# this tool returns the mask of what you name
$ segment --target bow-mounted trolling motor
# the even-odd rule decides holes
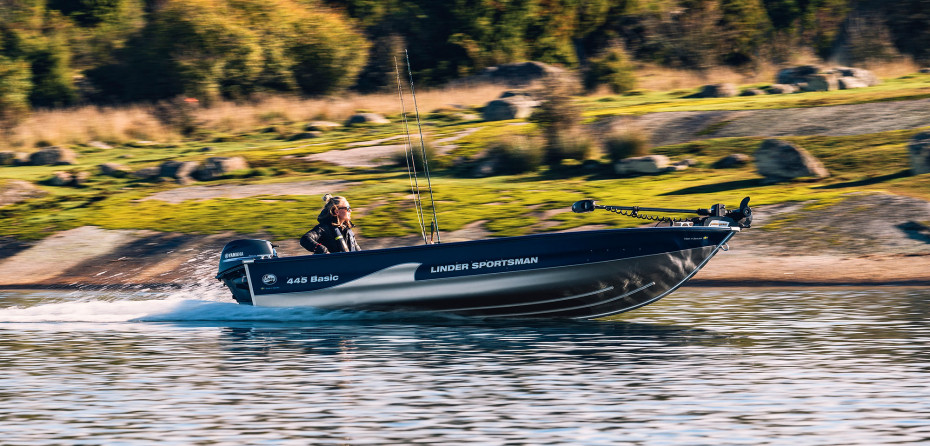
[[[572,206],[572,211],[576,213],[584,213],[591,212],[598,208],[630,217],[660,222],[667,222],[672,225],[713,226],[747,228],[751,227],[752,211],[748,204],[751,197],[746,197],[740,202],[739,209],[728,212],[724,204],[715,204],[708,209],[701,208],[692,210],[682,209],[657,208],[633,206],[611,206],[599,205],[593,200],[582,200],[575,202]],[[641,214],[645,212],[680,213],[696,214],[700,217],[684,218],[679,218]]]

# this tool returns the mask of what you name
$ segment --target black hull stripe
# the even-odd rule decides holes
[[[550,313],[564,312],[593,307],[609,303],[624,298],[641,291],[656,284],[654,282],[650,282],[650,283],[611,299],[606,300],[584,305],[566,308],[561,308],[548,310],[520,313],[496,314],[493,317],[508,317],[525,316]],[[590,318],[590,316],[586,316],[583,318]]]
[[[516,303],[490,306],[475,307],[448,309],[443,309],[444,312],[455,312],[481,310],[516,307],[537,305],[574,299],[588,296],[602,293],[614,289],[613,285],[608,287],[594,291],[571,296],[545,300]]]

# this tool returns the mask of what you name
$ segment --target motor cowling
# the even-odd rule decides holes
[[[274,258],[278,257],[277,253],[273,244],[265,240],[255,239],[241,239],[232,241],[226,244],[221,254],[218,271],[217,279],[221,279],[224,275],[240,265],[247,260]]]

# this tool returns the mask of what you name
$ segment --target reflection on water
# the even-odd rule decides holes
[[[327,312],[311,309],[262,309],[176,293],[0,293],[0,444],[128,444],[158,442],[162,444],[669,444],[686,445],[753,444],[831,445],[840,444],[913,444],[930,441],[930,374],[930,289],[814,290],[683,289],[660,302],[608,322],[532,321],[487,321],[434,315]]]

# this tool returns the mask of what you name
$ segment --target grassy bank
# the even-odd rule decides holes
[[[145,135],[150,142],[120,137],[110,140],[113,148],[99,148],[88,144],[99,136],[78,131],[51,136],[22,136],[23,140],[49,138],[78,151],[78,165],[0,167],[0,178],[41,182],[60,169],[93,173],[84,188],[40,186],[48,195],[0,208],[0,236],[37,240],[62,230],[88,225],[114,229],[143,229],[197,233],[233,232],[265,235],[277,239],[296,237],[311,226],[321,203],[319,194],[259,195],[236,199],[224,198],[174,203],[151,198],[154,194],[184,186],[99,175],[97,164],[116,161],[136,170],[170,160],[200,160],[214,156],[246,156],[252,168],[203,185],[256,185],[339,179],[352,185],[331,193],[350,196],[365,237],[405,236],[419,232],[405,170],[391,167],[353,168],[302,159],[310,155],[357,148],[361,144],[403,134],[402,124],[341,128],[312,139],[292,139],[308,121],[324,118],[340,120],[363,102],[350,102],[324,110],[326,103],[301,109],[294,103],[282,102],[272,107],[241,108],[239,121],[221,118],[221,113],[204,109],[197,119],[216,122],[186,139],[170,133]],[[722,202],[734,207],[743,196],[751,196],[753,206],[797,201],[814,205],[838,202],[849,192],[888,192],[930,200],[930,175],[909,176],[906,143],[919,130],[900,130],[844,137],[807,136],[788,137],[820,159],[833,176],[821,181],[803,180],[766,185],[751,165],[733,169],[713,169],[713,162],[731,153],[753,153],[762,138],[719,138],[654,148],[653,152],[679,159],[693,158],[698,165],[684,171],[662,175],[616,178],[608,162],[583,166],[579,163],[520,175],[474,178],[455,166],[485,149],[489,142],[505,134],[536,132],[534,124],[470,120],[458,113],[476,113],[474,106],[498,95],[499,89],[418,96],[426,134],[432,141],[475,130],[453,142],[457,147],[434,162],[432,182],[442,231],[452,231],[476,222],[497,236],[567,229],[593,224],[615,227],[639,225],[641,221],[601,214],[578,216],[567,211],[570,203],[583,197],[613,204],[695,208]],[[910,75],[886,80],[881,86],[859,90],[719,99],[685,99],[692,91],[648,92],[638,95],[579,98],[589,122],[605,116],[642,114],[649,112],[807,107],[901,100],[930,97],[930,75]],[[385,110],[395,123],[399,121],[399,107],[392,109],[386,95],[369,98],[369,110]],[[54,127],[54,120],[36,127]],[[371,145],[399,143],[396,139]]]

